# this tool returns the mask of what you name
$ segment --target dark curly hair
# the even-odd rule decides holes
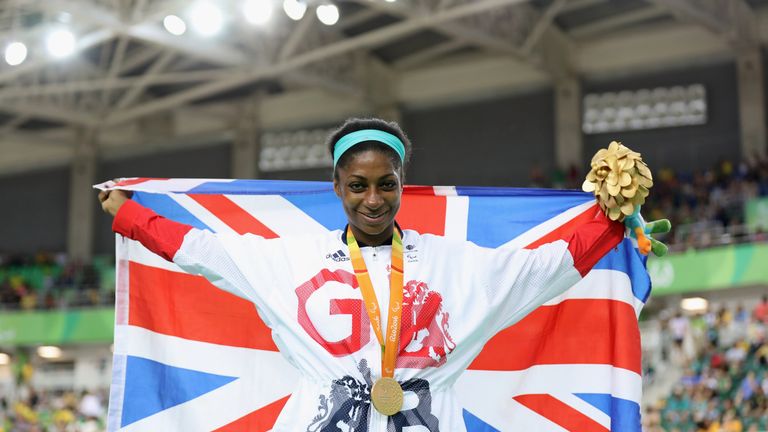
[[[352,158],[357,154],[370,150],[375,150],[389,157],[394,167],[399,170],[404,176],[405,168],[410,158],[411,150],[411,144],[409,139],[396,122],[390,122],[376,118],[349,118],[340,127],[330,134],[326,142],[328,148],[332,159],[333,158],[334,148],[339,139],[348,134],[354,132],[361,130],[370,129],[380,130],[389,133],[398,137],[405,147],[405,159],[401,161],[399,155],[390,147],[377,141],[368,141],[358,144],[351,148],[342,155],[337,164],[337,167],[347,167]],[[337,179],[338,174],[334,168],[334,178]]]

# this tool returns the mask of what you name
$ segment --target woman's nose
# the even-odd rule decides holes
[[[374,209],[378,208],[383,202],[383,199],[380,192],[377,188],[370,188],[366,194],[364,202],[367,207]]]

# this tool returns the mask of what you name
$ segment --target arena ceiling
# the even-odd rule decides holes
[[[768,44],[768,0],[371,0],[308,0],[308,10],[299,22],[288,18],[277,0],[270,22],[258,27],[243,20],[239,0],[214,2],[223,10],[224,30],[214,37],[202,37],[191,31],[176,37],[163,28],[163,18],[171,13],[182,17],[193,2],[177,0],[4,0],[0,9],[0,27],[4,42],[23,41],[28,47],[28,58],[18,66],[0,64],[0,174],[71,162],[77,143],[94,138],[103,157],[118,157],[170,147],[201,144],[230,136],[244,116],[256,116],[262,129],[275,130],[335,122],[351,114],[374,113],[393,105],[415,109],[544,87],[568,76],[595,79],[733,58],[736,51]],[[74,55],[56,60],[44,53],[44,38],[52,29],[67,27],[77,36]],[[333,27],[321,24],[315,16],[315,8],[332,1],[339,7],[340,19]]]

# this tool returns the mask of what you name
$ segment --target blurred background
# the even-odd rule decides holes
[[[655,289],[641,316],[645,391],[643,417],[645,430],[768,431],[768,167],[766,133],[768,112],[768,0],[231,0],[209,1],[143,0],[2,0],[0,8],[0,158],[0,431],[102,430],[110,377],[114,290],[114,241],[109,218],[102,214],[90,185],[121,176],[330,180],[331,168],[323,143],[328,131],[349,116],[378,116],[400,122],[416,146],[407,181],[414,184],[579,188],[592,154],[615,138],[643,154],[657,180],[643,214],[650,219],[671,218],[674,230],[662,238],[672,249],[668,257],[648,261]]]

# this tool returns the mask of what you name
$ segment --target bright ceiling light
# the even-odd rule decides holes
[[[211,36],[216,34],[221,31],[224,22],[224,18],[220,9],[212,3],[206,2],[199,2],[190,11],[189,15],[190,19],[190,23],[196,32],[204,36]]]
[[[175,15],[169,15],[164,18],[163,23],[165,29],[170,33],[174,35],[179,36],[186,32],[186,23],[179,17]]]
[[[6,46],[5,53],[5,60],[9,65],[14,66],[21,64],[26,58],[28,53],[27,48],[23,43],[19,42],[12,42]]]
[[[284,0],[283,4],[283,8],[287,16],[293,20],[297,21],[302,19],[306,11],[307,7],[306,3],[301,0]]]
[[[693,297],[691,298],[686,298],[682,299],[681,304],[681,308],[686,311],[695,313],[698,312],[705,312],[708,307],[708,302],[706,299],[699,297]]]
[[[387,2],[392,3],[396,1],[397,0],[384,0]]]
[[[42,358],[51,359],[55,359],[61,357],[62,352],[60,348],[55,346],[40,346],[37,350],[37,354]]]
[[[317,7],[316,12],[317,17],[322,23],[326,25],[331,26],[337,23],[339,19],[339,10],[337,6],[333,4],[325,4]]]
[[[57,58],[62,58],[71,55],[75,50],[75,37],[73,33],[64,29],[58,29],[60,30],[55,30],[48,34],[45,44],[50,55]]]
[[[273,9],[271,0],[246,0],[243,5],[242,9],[245,17],[248,22],[255,25],[262,25],[268,22],[272,15]]]
[[[8,354],[4,353],[0,353],[0,365],[8,365],[10,362],[10,357]]]

